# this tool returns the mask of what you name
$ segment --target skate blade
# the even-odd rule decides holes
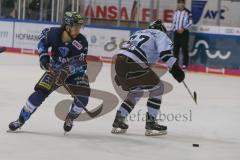
[[[17,133],[21,131],[22,130],[13,130],[15,131],[11,130],[6,130],[7,133]]]
[[[21,128],[19,128],[15,130],[11,130],[9,129],[5,131],[8,133],[17,133],[21,131]]]
[[[112,129],[111,133],[114,134],[122,134],[126,133],[127,129],[116,128],[112,128]]]
[[[18,130],[12,131],[14,130],[6,130],[7,133],[16,133],[17,131]]]
[[[146,136],[157,136],[166,135],[167,133],[167,131],[166,130],[162,131],[150,130],[146,130],[145,135]]]

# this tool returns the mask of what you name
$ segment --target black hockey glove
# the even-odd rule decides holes
[[[172,67],[169,72],[172,74],[172,75],[179,83],[183,81],[185,77],[185,73],[183,71],[179,66],[177,63],[177,61]]]
[[[49,69],[50,60],[50,56],[46,55],[45,55],[41,57],[40,58],[40,66],[43,70],[48,71]]]

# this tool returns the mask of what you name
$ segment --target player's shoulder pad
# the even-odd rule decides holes
[[[44,28],[42,31],[42,33],[46,33],[50,31],[50,28]]]
[[[56,38],[60,37],[58,36],[60,35],[63,33],[63,29],[60,27],[50,27],[48,32],[47,35],[46,35],[49,40],[54,42],[56,39]]]
[[[60,27],[51,27],[49,31],[49,34],[52,34],[50,35],[55,34],[59,34],[63,32],[63,29]]]
[[[155,29],[148,29],[151,34],[155,37],[159,37],[160,36],[164,37],[166,34],[163,32],[159,30]]]
[[[44,28],[39,36],[39,40],[43,40],[41,39],[46,38],[50,30],[50,28]]]
[[[40,40],[41,38],[41,37],[45,36],[46,37],[52,36],[50,37],[54,36],[53,37],[57,35],[63,31],[61,31],[62,29],[58,27],[49,27],[51,28],[46,28],[42,30],[42,32],[40,36]]]
[[[134,35],[143,33],[145,30],[143,28],[142,30],[138,30],[132,33],[131,36]]]
[[[86,38],[83,34],[79,33],[76,39],[77,41],[81,41],[83,45],[88,45],[88,42]]]
[[[153,35],[153,36],[157,33],[158,33],[159,30],[155,29],[144,29],[142,30],[137,31],[134,33],[139,34],[144,33]]]

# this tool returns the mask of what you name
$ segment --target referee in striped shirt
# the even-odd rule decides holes
[[[177,59],[179,58],[179,54],[180,48],[182,48],[183,58],[183,69],[187,69],[187,68],[189,64],[188,41],[189,43],[189,29],[192,24],[192,20],[191,13],[188,9],[185,8],[185,0],[178,0],[177,9],[174,14],[173,18],[172,27],[172,31],[174,31],[174,55]]]

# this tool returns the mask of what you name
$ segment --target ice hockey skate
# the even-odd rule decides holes
[[[167,126],[161,125],[159,125],[154,117],[152,117],[148,112],[146,115],[146,123],[145,127],[146,131],[145,132],[145,136],[153,136],[166,135],[167,133]]]
[[[128,124],[125,123],[125,117],[123,117],[121,116],[121,112],[119,111],[118,110],[114,121],[112,125],[113,127],[111,133],[116,134],[121,134],[126,133],[126,132],[128,128]]]

